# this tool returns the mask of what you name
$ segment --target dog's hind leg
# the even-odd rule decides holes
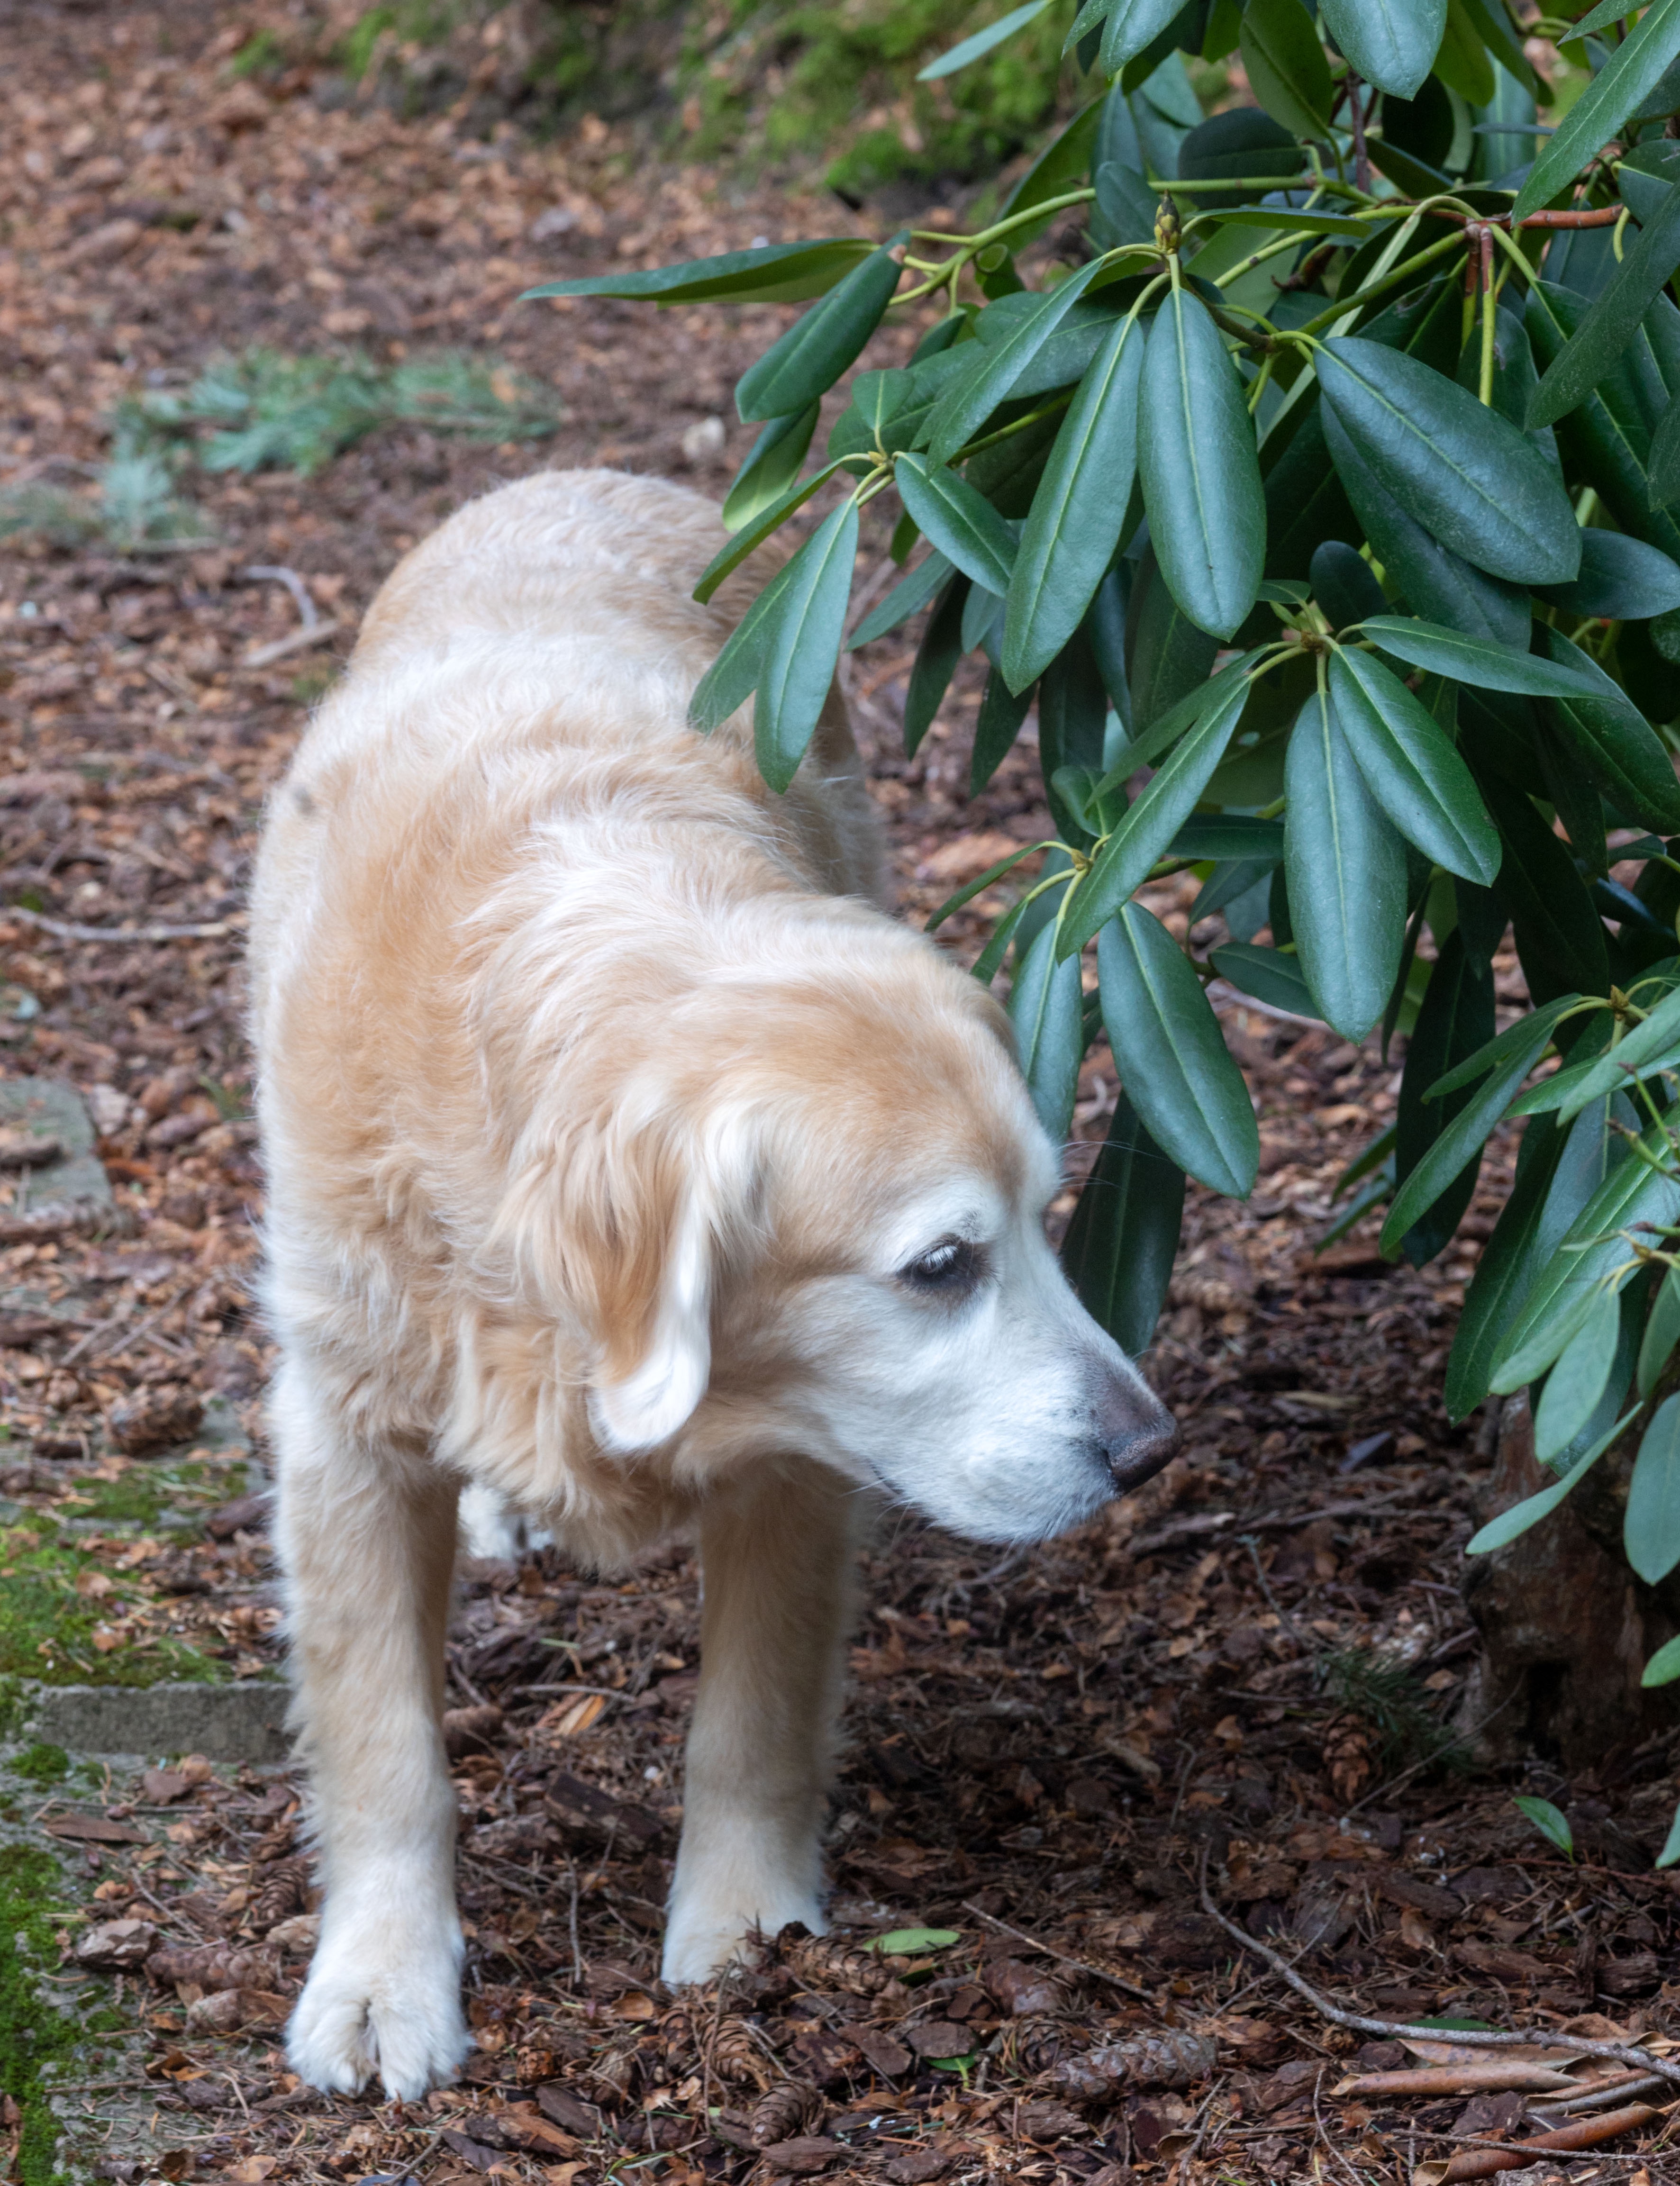
[[[411,2099],[457,2073],[468,2046],[458,1994],[462,1946],[452,1889],[456,1807],[440,1732],[444,1640],[456,1538],[456,1489],[413,1445],[358,1440],[323,1404],[304,1369],[288,1361],[277,1382],[271,1410],[279,1457],[278,1541],[285,1572],[296,1723],[311,1780],[311,1819],[325,1892],[319,1947],[288,2031],[289,2060],[302,2078],[323,2089],[353,2093],[377,2073],[389,2094]]]
[[[838,1705],[843,1648],[849,1613],[856,1489],[813,1463],[762,1467],[718,1492],[704,1506],[700,1529],[703,1589],[701,1681],[687,1752],[684,1824],[671,1897],[662,1971],[671,1983],[702,1981],[728,1960],[755,1925],[770,1934],[792,1920],[820,1931],[820,1835]]]

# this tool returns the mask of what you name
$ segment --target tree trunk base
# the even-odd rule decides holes
[[[1484,1643],[1460,1706],[1455,1727],[1477,1763],[1498,1767],[1537,1754],[1573,1772],[1599,1766],[1617,1749],[1630,1749],[1677,1720],[1680,1686],[1645,1691],[1639,1684],[1645,1662],[1676,1628],[1675,1606],[1632,1573],[1620,1547],[1620,1520],[1631,1453],[1611,1452],[1560,1508],[1505,1548],[1470,1563],[1464,1599]],[[1524,1392],[1507,1400],[1501,1416],[1495,1461],[1481,1515],[1484,1521],[1554,1483],[1556,1477],[1536,1460],[1529,1399]]]

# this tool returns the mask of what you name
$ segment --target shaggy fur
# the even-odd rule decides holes
[[[664,1965],[673,1981],[708,1976],[754,1924],[820,1923],[819,1841],[857,1512],[880,1489],[977,1537],[1032,1539],[1075,1524],[1171,1454],[1167,1415],[1064,1284],[1042,1232],[1058,1169],[1013,1066],[1005,1024],[989,995],[881,911],[878,840],[837,701],[785,798],[759,778],[744,715],[704,740],[686,725],[688,697],[766,571],[742,572],[705,608],[688,594],[724,535],[711,506],[670,485],[597,472],[535,476],[467,507],[399,566],[371,608],[345,682],[319,713],[270,812],[252,927],[260,1111],[271,1179],[267,1303],[283,1354],[272,1401],[297,1707],[326,1893],[320,1948],[289,2035],[295,2068],[316,2085],[413,2095],[457,2071],[465,2052],[452,1876],[454,1802],[439,1729],[448,1595],[462,1486],[548,1528],[572,1559],[608,1567],[674,1531],[698,1537],[705,1578],[703,1654]]]

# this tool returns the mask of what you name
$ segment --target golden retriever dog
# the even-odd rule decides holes
[[[753,765],[749,708],[708,738],[688,725],[690,694],[767,572],[742,573],[707,607],[689,593],[725,536],[714,507],[674,485],[600,470],[531,476],[467,507],[400,564],[369,610],[345,680],[317,715],[269,814],[253,905],[255,1026],[270,1188],[266,1303],[283,1354],[271,1401],[295,1704],[325,1896],[317,1953],[288,2032],[293,2065],[311,2084],[410,2098],[456,2074],[469,2046],[457,1993],[463,1948],[453,1892],[454,1798],[440,1732],[445,1636],[462,1488],[526,1515],[581,1565],[611,1567],[664,1537],[697,1538],[703,1570],[703,1657],[663,1969],[673,1984],[710,1976],[755,1927],[821,1926],[820,1835],[859,1519],[883,1495],[978,1540],[1031,1541],[1078,1524],[1172,1455],[1173,1424],[1121,1352],[1076,1302],[1044,1233],[1060,1169],[1018,1075],[1003,1013],[976,981],[881,909],[877,833],[837,699],[788,793],[770,793]]]

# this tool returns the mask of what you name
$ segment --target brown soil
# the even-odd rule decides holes
[[[1413,1706],[1450,1718],[1475,1650],[1458,1583],[1491,1455],[1491,1421],[1448,1427],[1437,1393],[1454,1312],[1499,1194],[1485,1187],[1461,1246],[1423,1274],[1382,1264],[1366,1230],[1315,1262],[1338,1170],[1393,1113],[1396,1060],[1234,1002],[1226,1022],[1262,1110],[1263,1181],[1246,1208],[1191,1190],[1184,1247],[1151,1369],[1184,1423],[1186,1452],[1162,1478],[1075,1538],[1003,1557],[905,1523],[870,1550],[832,1841],[837,1926],[844,1942],[923,1924],[958,1932],[878,1994],[874,1962],[787,1941],[717,1993],[673,2000],[653,1980],[697,1656],[693,1568],[676,1550],[611,1583],[568,1572],[555,1555],[464,1572],[451,1657],[458,1733],[473,2056],[467,2084],[407,2108],[317,2097],[288,2075],[274,2029],[305,1968],[305,1931],[262,1941],[311,1903],[285,1779],[130,1786],[147,1845],[98,1848],[103,1918],[130,1912],[210,1956],[142,1986],[148,2076],[173,2177],[512,2178],[1393,2178],[1463,2134],[1515,2132],[1513,2098],[1336,2098],[1355,2050],[1207,1920],[1195,1881],[1341,1998],[1376,2015],[1655,2028],[1672,2009],[1676,1889],[1649,1866],[1673,1798],[1659,1747],[1567,1785],[1541,1766],[1521,1783],[1570,1809],[1580,1861],[1566,1865],[1512,1808],[1509,1784],[1457,1778],[1379,1720],[1360,1668],[1373,1651],[1414,1669]],[[104,453],[98,421],[126,391],[184,382],[220,347],[490,351],[552,389],[563,418],[551,440],[484,449],[408,429],[378,434],[318,474],[190,480],[217,544],[177,554],[12,547],[0,603],[0,888],[60,922],[202,927],[198,937],[86,942],[0,917],[6,977],[40,1012],[0,1021],[4,1070],[105,1088],[102,1147],[132,1237],[25,1241],[3,1253],[7,1281],[76,1316],[64,1337],[14,1331],[0,1368],[15,1459],[0,1486],[46,1518],[148,1460],[112,1450],[107,1417],[138,1391],[221,1392],[255,1434],[268,1349],[250,1298],[261,1176],[245,1100],[239,906],[261,805],[371,593],[401,552],[468,494],[540,464],[615,464],[687,476],[720,495],[752,434],[730,420],[730,386],[786,311],[515,305],[532,279],[857,226],[832,202],[739,194],[697,174],[650,171],[600,127],[559,145],[468,137],[451,115],[406,123],[300,64],[267,85],[235,82],[226,64],[260,16],[182,0],[168,9],[8,8],[9,126],[0,150],[1,484],[76,477]],[[846,676],[910,917],[1045,824],[1023,749],[975,804],[964,795],[976,684],[962,681],[915,762],[897,743],[909,645],[891,638],[852,659]],[[83,1539],[138,1585],[109,1651],[187,1633],[246,1674],[274,1659],[263,1517],[247,1507],[188,1546]],[[1213,2037],[1214,2068],[1081,2101],[1056,2067],[1097,2043],[1161,2027]],[[253,565],[290,568],[337,632],[267,668],[244,656],[297,626],[293,599]],[[76,2144],[115,2178],[147,2172],[99,2124],[107,2097],[89,2091]],[[1088,1063],[1076,1129],[1088,1152],[1105,1128],[1115,1073],[1102,1052]],[[716,417],[722,450],[685,459],[684,431]],[[971,961],[987,899],[944,938]],[[1156,905],[1182,927],[1187,896],[1168,883]],[[861,598],[885,580],[873,539]]]

